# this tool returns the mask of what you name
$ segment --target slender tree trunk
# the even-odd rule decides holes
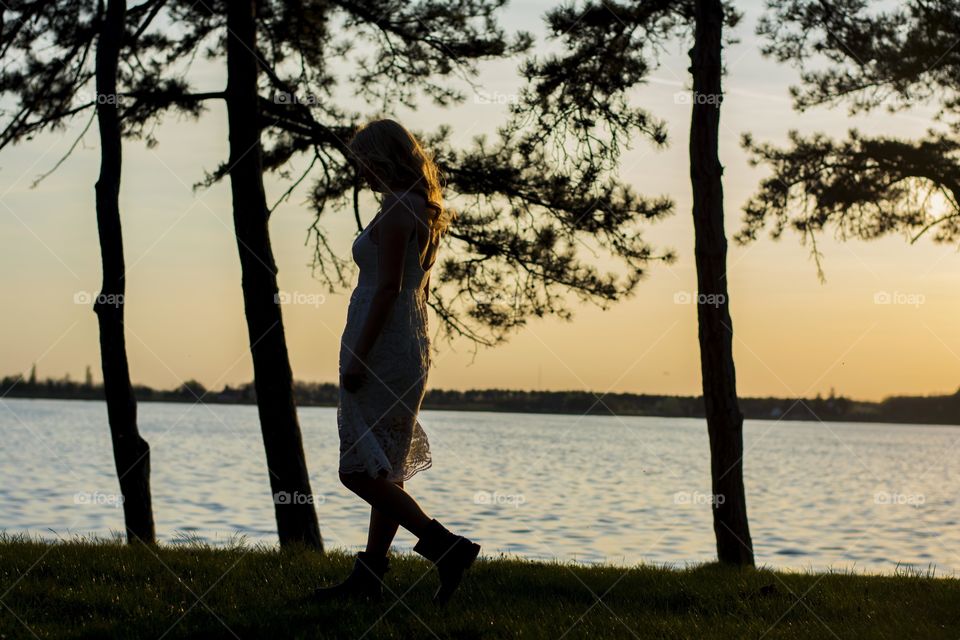
[[[717,154],[721,98],[721,65],[723,10],[721,0],[695,0],[695,42],[691,53],[694,96],[690,137],[690,166],[693,196],[693,211],[698,289],[697,305],[703,393],[710,440],[714,527],[719,561],[726,563],[754,565],[754,557],[747,517],[742,467],[743,447],[742,429],[743,419],[737,398],[732,343],[733,334],[726,277],[726,259],[727,245],[724,227],[722,168]]]
[[[156,543],[150,485],[150,452],[148,444],[139,434],[137,424],[137,407],[130,380],[124,333],[125,268],[119,202],[121,175],[122,149],[116,87],[119,53],[124,31],[126,4],[125,0],[109,0],[100,27],[95,60],[95,77],[97,97],[97,114],[101,143],[101,163],[99,179],[96,184],[96,210],[103,271],[102,289],[93,307],[98,317],[104,386],[116,468],[122,495],[126,530],[128,542]]]
[[[277,270],[269,239],[268,214],[263,184],[260,111],[258,103],[257,79],[259,70],[256,55],[256,2],[252,0],[232,0],[227,3],[227,103],[230,149],[229,170],[233,203],[233,215],[242,272],[242,286],[254,371],[256,394],[281,546],[297,542],[322,550],[322,541],[313,501],[293,394],[293,382],[278,297]]]

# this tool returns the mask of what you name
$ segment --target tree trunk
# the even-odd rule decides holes
[[[259,414],[281,545],[300,543],[322,550],[322,541],[313,501],[293,394],[293,381],[278,298],[277,271],[269,239],[268,214],[263,184],[260,111],[258,102],[256,46],[256,2],[252,0],[232,0],[226,3],[227,21],[227,105],[230,147],[229,171],[233,205],[233,214],[242,274],[242,286]]]
[[[97,97],[97,114],[101,143],[101,166],[96,188],[96,211],[103,270],[102,289],[93,307],[98,318],[104,388],[116,468],[122,495],[126,531],[128,542],[138,541],[149,544],[156,543],[150,484],[150,452],[148,444],[139,434],[137,424],[137,407],[130,380],[124,333],[125,268],[119,202],[122,150],[116,86],[119,53],[124,31],[126,4],[125,0],[109,0],[100,27],[95,60],[95,77]]]
[[[722,168],[718,155],[718,140],[721,94],[721,63],[723,12],[721,0],[695,0],[695,42],[691,52],[693,87],[693,101],[689,151],[692,188],[698,294],[696,301],[698,317],[703,392],[710,444],[714,526],[719,561],[741,565],[754,565],[754,557],[747,516],[743,478],[743,418],[737,398],[732,343],[733,334],[726,277],[726,259],[727,245],[724,227]]]

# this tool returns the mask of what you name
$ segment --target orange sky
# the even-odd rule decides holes
[[[955,319],[960,315],[960,258],[955,247],[921,241],[911,246],[899,236],[869,243],[821,240],[828,282],[820,284],[807,250],[790,234],[778,243],[765,239],[745,248],[730,244],[729,271],[739,391],[743,395],[810,395],[831,390],[858,398],[877,399],[889,394],[953,393],[960,385],[960,340]],[[191,187],[227,156],[226,127],[223,105],[216,105],[198,122],[168,121],[157,133],[161,145],[152,150],[137,142],[126,143],[122,199],[128,271],[127,313],[129,354],[134,381],[167,388],[193,377],[212,387],[248,381],[252,376],[240,290],[240,276],[226,184],[196,194]],[[654,266],[634,297],[606,311],[578,305],[572,324],[552,319],[533,321],[506,345],[474,354],[468,342],[440,343],[429,383],[438,388],[502,387],[697,394],[700,388],[694,306],[675,303],[676,293],[695,289],[686,146],[689,106],[676,98],[686,87],[684,51],[679,45],[634,99],[668,122],[672,145],[662,152],[641,143],[624,157],[623,174],[642,194],[672,196],[677,205],[673,218],[649,229],[647,236],[659,246],[675,248],[680,259],[670,267]],[[95,126],[65,165],[34,190],[29,183],[56,163],[83,123],[66,134],[43,136],[0,155],[0,269],[6,302],[0,345],[0,374],[24,373],[36,362],[40,375],[81,377],[89,363],[100,379],[96,320],[88,305],[74,304],[75,295],[99,290],[99,256],[92,198],[99,158]],[[729,233],[738,230],[741,208],[765,171],[749,167],[737,141],[747,131],[760,140],[783,140],[789,129],[843,134],[850,128],[910,137],[932,126],[929,109],[898,115],[878,114],[850,119],[843,108],[794,114],[786,94],[795,72],[759,58],[750,30],[757,14],[748,8],[739,44],[729,48],[721,143]],[[348,291],[330,296],[309,274],[310,248],[303,245],[310,216],[301,192],[274,213],[271,226],[281,288],[305,302],[283,307],[294,375],[301,380],[334,381],[337,369],[336,355]],[[452,125],[455,139],[465,144],[476,134],[492,131],[504,118],[504,107],[491,100],[471,99],[459,107],[392,113],[411,128],[431,130],[440,122]],[[518,87],[514,62],[484,66],[479,87],[488,94],[510,96]],[[328,225],[345,253],[352,238],[352,214],[344,212]],[[504,23],[528,28],[545,3],[509,9]],[[198,71],[197,90],[218,88],[222,81],[218,68]],[[267,185],[272,200],[283,191],[277,183]],[[374,212],[373,200],[366,200],[367,220]],[[896,304],[876,304],[886,293]]]

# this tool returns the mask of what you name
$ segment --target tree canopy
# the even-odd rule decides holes
[[[790,227],[809,240],[820,265],[815,233],[832,227],[840,238],[870,239],[891,233],[903,233],[913,240],[930,231],[937,242],[960,242],[960,155],[956,135],[960,127],[960,54],[956,39],[960,22],[960,4],[954,0],[909,1],[885,10],[876,10],[877,4],[859,0],[819,1],[781,0],[770,3],[770,10],[759,25],[759,34],[765,37],[764,54],[800,68],[802,83],[792,89],[796,107],[801,110],[816,106],[846,104],[853,115],[883,108],[895,112],[922,105],[935,105],[937,125],[919,139],[906,140],[890,136],[868,136],[851,129],[846,140],[835,140],[823,134],[803,135],[793,130],[787,148],[757,142],[747,134],[743,142],[754,163],[767,165],[772,171],[745,207],[744,227],[736,238],[742,242],[753,241],[768,224],[775,239]]]
[[[529,55],[533,37],[526,33],[506,34],[496,19],[506,0],[468,0],[397,3],[386,0],[261,2],[258,17],[265,169],[289,186],[277,205],[303,184],[315,217],[308,233],[315,276],[331,290],[349,286],[352,262],[340,254],[324,223],[334,211],[352,208],[359,228],[359,177],[344,148],[357,124],[400,107],[415,107],[425,98],[442,107],[460,103],[476,85],[477,66],[482,60],[516,59],[527,82],[523,98],[493,139],[476,138],[468,148],[456,148],[447,127],[415,132],[435,153],[457,218],[431,284],[430,302],[447,337],[462,336],[478,344],[496,345],[531,318],[552,315],[570,319],[574,300],[607,305],[632,294],[650,262],[673,259],[672,251],[655,249],[642,238],[644,225],[673,211],[669,198],[640,196],[615,175],[616,135],[639,130],[661,145],[665,137],[660,123],[624,102],[598,102],[593,89],[603,89],[610,98],[640,79],[647,68],[631,47],[650,36],[638,22],[626,29],[599,5],[587,10],[597,15],[564,35],[566,8],[551,12],[548,22],[554,38],[583,38],[599,46],[605,29],[618,25],[628,77],[618,78],[611,65],[573,62],[582,55],[540,60]],[[5,111],[0,147],[45,131],[64,128],[95,105],[88,52],[102,8],[92,0],[66,0],[62,2],[11,2],[3,10],[2,42],[5,65],[0,75],[0,94],[13,98],[14,107]],[[224,98],[222,91],[195,91],[189,70],[197,59],[223,57],[226,27],[220,1],[146,0],[128,10],[128,35],[122,46],[118,88],[118,99],[124,135],[156,144],[155,125],[170,111],[198,118],[206,101]],[[667,31],[691,3],[663,2],[654,31]],[[213,184],[226,176],[226,161],[198,180],[198,186]],[[605,122],[612,137],[599,148],[591,123]],[[581,141],[566,149],[558,136],[566,129]],[[562,73],[594,80],[577,86]],[[621,16],[634,5],[608,5]],[[362,113],[349,105],[367,104]]]

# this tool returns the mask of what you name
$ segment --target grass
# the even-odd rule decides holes
[[[960,633],[960,581],[908,573],[889,577],[842,573],[788,573],[707,565],[679,570],[656,567],[586,566],[496,558],[478,561],[452,603],[442,611],[429,602],[437,579],[425,562],[414,556],[395,556],[386,585],[396,594],[382,603],[336,603],[320,607],[305,597],[317,586],[337,581],[348,573],[352,558],[337,551],[322,555],[303,549],[281,552],[238,544],[224,549],[195,544],[135,548],[115,542],[79,540],[54,544],[15,536],[0,536],[0,638],[260,638],[551,638],[892,638],[957,638]]]

